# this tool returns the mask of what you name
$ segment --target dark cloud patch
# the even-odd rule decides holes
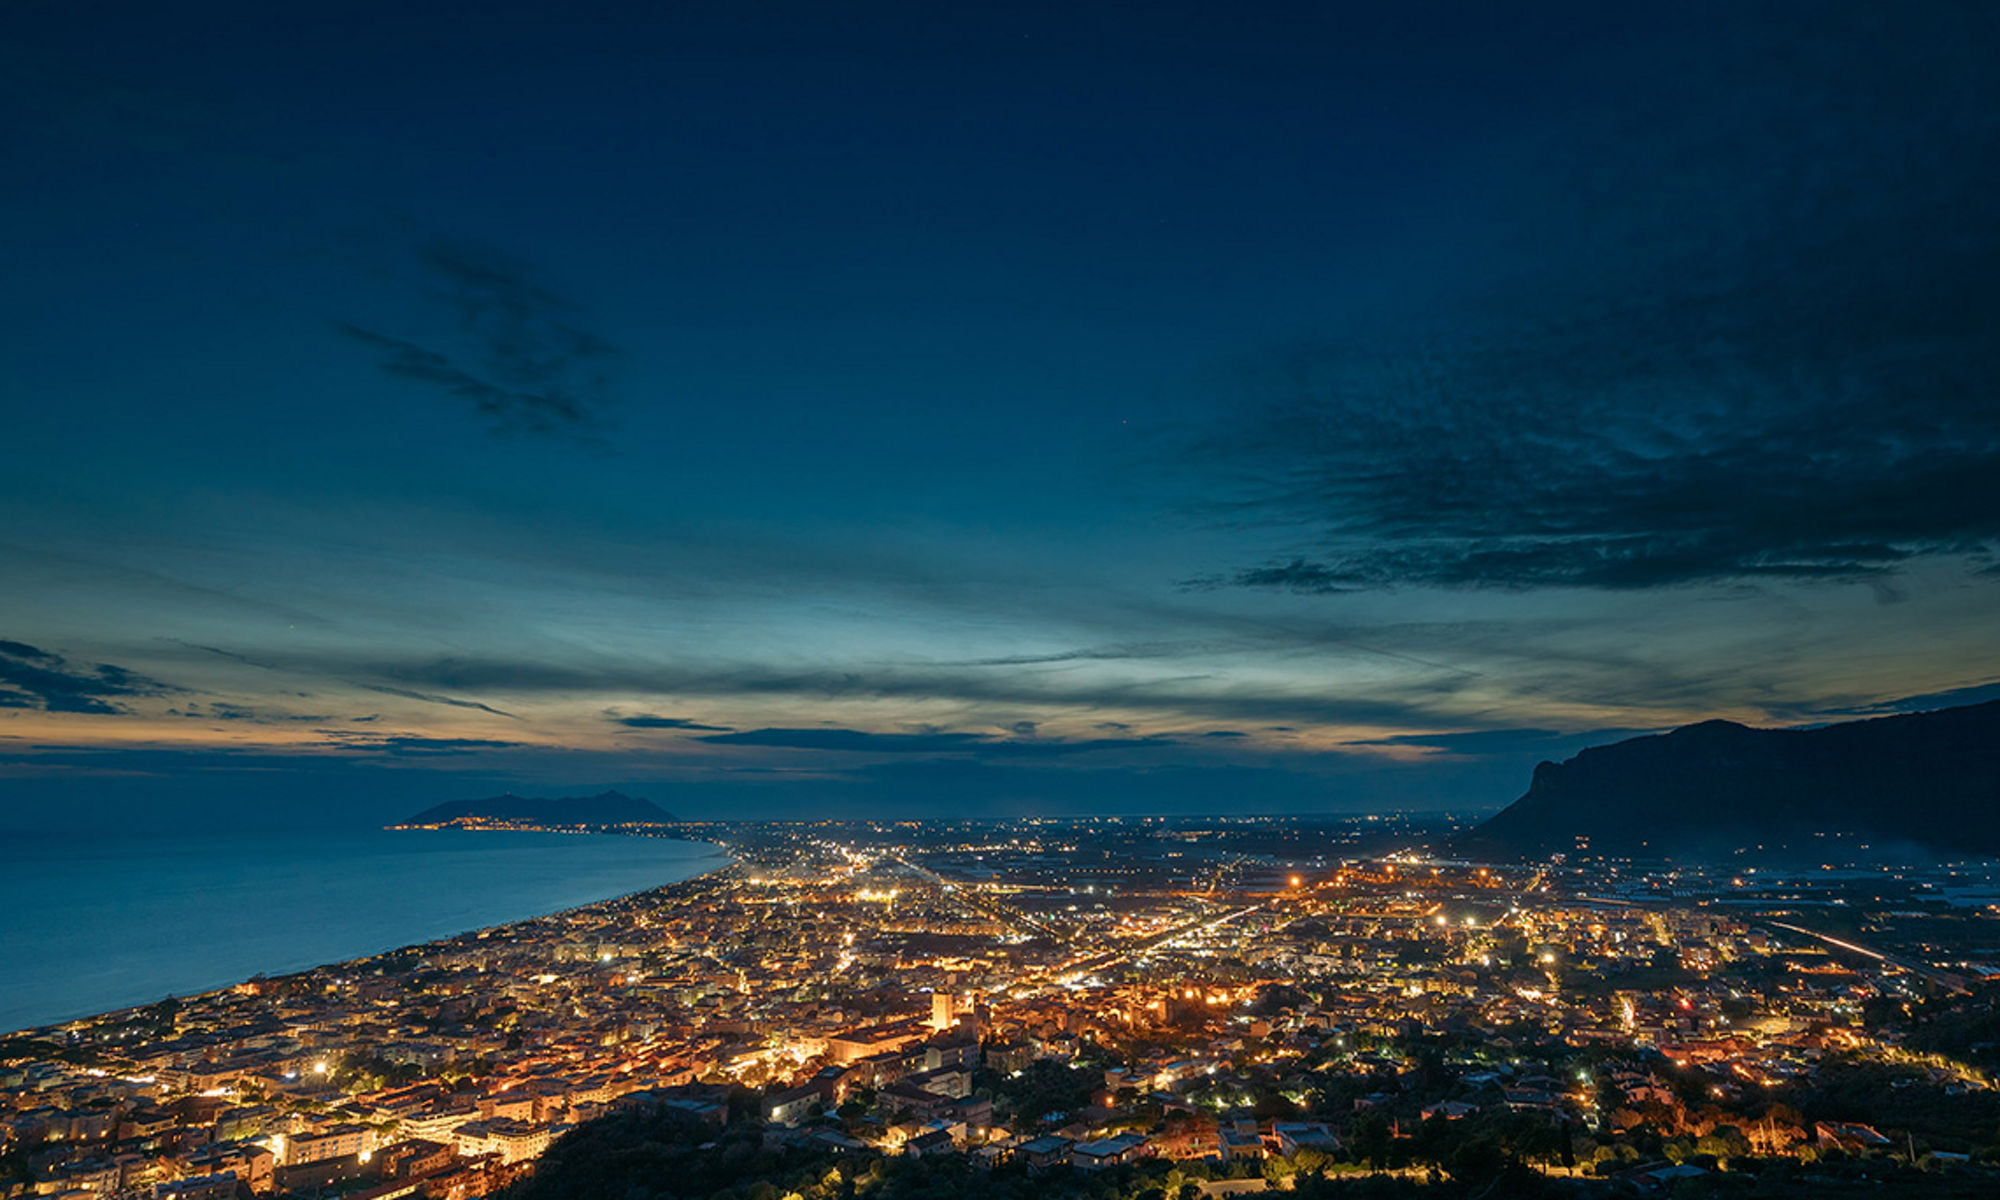
[[[1937,709],[1983,703],[2000,698],[2000,679],[1990,682],[1864,704],[1823,710],[1820,715],[1836,718],[1847,718],[1929,711]]]
[[[1236,730],[1212,730],[1202,733],[1201,737],[1212,739],[1242,739],[1248,736],[1245,732]]]
[[[374,352],[378,368],[392,377],[428,386],[469,404],[495,432],[550,436],[589,441],[605,429],[609,380],[603,367],[618,352],[608,342],[576,324],[576,308],[535,280],[526,266],[497,251],[461,241],[434,238],[418,255],[432,291],[454,315],[456,333],[447,350],[345,321],[333,321],[334,329]]]
[[[1657,731],[1626,729],[1595,730],[1582,734],[1565,734],[1555,730],[1528,727],[1521,728],[1399,735],[1347,742],[1353,746],[1409,746],[1429,748],[1466,756],[1568,756],[1584,745],[1606,743],[1643,733]]]
[[[344,730],[327,729],[319,731],[329,736],[328,747],[335,750],[380,754],[400,758],[456,757],[477,754],[485,751],[523,748],[527,743],[494,739],[439,737],[403,733],[391,734],[361,733]]]
[[[171,643],[200,651],[246,665],[268,670],[278,669],[270,664],[252,658],[237,652],[209,645],[184,641],[180,639],[165,639]]]
[[[1295,558],[1286,563],[1240,570],[1228,579],[1208,577],[1190,581],[1187,587],[1208,588],[1226,582],[1239,586],[1261,588],[1274,588],[1299,592],[1327,594],[1358,590],[1354,581],[1334,568],[1300,558]]]
[[[1167,739],[1148,738],[1086,739],[1071,741],[1045,740],[1003,740],[979,733],[937,731],[903,734],[887,734],[840,728],[808,729],[769,728],[703,737],[699,740],[720,744],[872,754],[968,754],[984,758],[1049,758],[1089,752],[1171,744]]]
[[[988,740],[987,735],[959,732],[929,732],[909,734],[887,734],[840,728],[810,729],[765,728],[701,737],[701,741],[719,744],[867,753],[915,753],[932,754],[970,749]]]
[[[1462,668],[1379,647],[1355,637],[1356,630],[1333,625],[1278,627],[1262,622],[1229,622],[1229,632],[1223,633],[1221,621],[1215,621],[1217,635],[1204,638],[1121,643],[1083,647],[1045,653],[930,662],[928,666],[935,668],[1019,667],[1084,662],[1167,659],[1203,655],[1221,655],[1268,650],[1279,644],[1289,652],[1304,647],[1335,648],[1440,670],[1464,672]],[[1347,590],[1313,578],[1315,569],[1301,559],[1290,565],[1269,569],[1276,574],[1249,572],[1237,582],[1265,585],[1296,584],[1307,590]],[[1202,590],[1227,580],[1192,580],[1187,586]]]
[[[986,742],[971,749],[974,756],[986,759],[1023,759],[1054,758],[1098,752],[1168,747],[1178,744],[1174,739],[1166,737],[1143,737],[1139,738],[1108,738],[1065,740],[1039,739]]]
[[[1319,529],[1311,552],[1195,582],[1311,593],[1392,587],[1644,589],[1741,581],[1883,581],[1917,557],[1976,555],[2000,542],[2000,228],[1990,201],[2000,174],[2000,78],[1969,47],[1990,42],[1992,21],[1974,5],[1909,14],[1849,5],[1805,31],[1787,23],[1782,46],[1750,43],[1707,61],[1664,52],[1635,66],[1637,81],[1595,115],[1552,130],[1496,174],[1496,226],[1509,234],[1501,285],[1465,296],[1402,331],[1276,349],[1238,365],[1230,425],[1202,448],[1239,469],[1232,516]]]
[[[1541,747],[1562,736],[1558,731],[1535,728],[1521,728],[1430,734],[1396,735],[1382,738],[1358,740],[1347,744],[1367,746],[1417,746],[1471,754],[1510,752]]]
[[[113,714],[127,711],[113,700],[117,697],[158,694],[178,690],[109,663],[86,667],[72,666],[60,655],[18,642],[0,639],[0,708],[38,709],[50,712],[85,714]]]
[[[614,714],[611,718],[615,724],[631,728],[646,729],[669,729],[725,733],[730,731],[730,727],[705,724],[689,718],[659,716],[651,714],[641,714],[630,716],[618,716]]]
[[[517,720],[521,719],[516,715],[481,702],[393,687],[377,685],[363,685],[368,690],[434,704],[477,710]]]
[[[1148,642],[1073,649],[1040,654],[1009,655],[937,664],[947,666],[980,667],[997,667],[1054,664],[1089,661],[1111,661],[1171,657],[1186,653],[1193,647],[1183,642]]]
[[[326,714],[297,714],[273,713],[252,707],[219,701],[206,703],[190,702],[178,708],[169,708],[168,715],[190,719],[232,721],[242,721],[256,724],[311,723],[336,719]]]

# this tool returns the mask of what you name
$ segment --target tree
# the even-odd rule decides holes
[[[1357,1160],[1366,1162],[1372,1169],[1379,1171],[1387,1169],[1391,1139],[1387,1122],[1378,1113],[1369,1113],[1356,1125],[1353,1136],[1354,1150]]]
[[[1507,1164],[1507,1157],[1500,1147],[1484,1137],[1476,1137],[1466,1141],[1453,1151],[1443,1166],[1453,1180],[1463,1183],[1478,1184],[1496,1178]]]
[[[1749,1138],[1736,1125],[1725,1124],[1717,1126],[1708,1134],[1698,1139],[1696,1149],[1699,1153],[1712,1155],[1719,1159],[1737,1158],[1749,1155],[1752,1148]]]

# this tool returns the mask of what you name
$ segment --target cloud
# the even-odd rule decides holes
[[[1110,661],[1172,657],[1184,654],[1195,647],[1183,642],[1153,642],[1072,649],[1039,654],[1009,655],[939,663],[946,666],[989,667],[1058,664],[1073,662]]]
[[[374,352],[378,368],[392,377],[432,387],[469,404],[495,432],[540,435],[588,441],[598,437],[608,422],[605,411],[609,387],[602,366],[618,352],[608,342],[574,323],[575,308],[537,282],[524,265],[493,249],[439,237],[421,249],[418,258],[433,290],[453,314],[457,331],[450,351],[341,320],[331,322],[337,331]]]
[[[935,753],[967,750],[987,740],[986,735],[958,732],[930,732],[914,734],[882,734],[850,729],[801,729],[766,728],[701,737],[701,741],[719,744],[872,753]]]
[[[1977,555],[2000,543],[2000,283],[2000,224],[1990,212],[1992,165],[2000,159],[2000,86],[1943,25],[1909,37],[1887,22],[1881,39],[1843,28],[1783,56],[1748,47],[1674,89],[1678,106],[1661,109],[1649,93],[1547,130],[1539,146],[1498,170],[1494,225],[1509,234],[1501,285],[1467,293],[1385,332],[1338,336],[1249,354],[1231,369],[1229,412],[1200,446],[1205,461],[1229,464],[1231,519],[1316,530],[1304,551],[1202,577],[1194,583],[1319,594],[1394,587],[1643,589],[1761,581],[1888,581],[1916,559]]]
[[[928,662],[928,666],[943,668],[1007,667],[1166,659],[1270,650],[1280,645],[1289,652],[1304,648],[1336,648],[1440,670],[1464,672],[1463,668],[1357,641],[1354,630],[1323,625],[1284,627],[1268,621],[1245,621],[1204,613],[1209,637],[1089,646],[1050,652]],[[1289,582],[1310,583],[1313,569],[1301,560],[1279,570],[1300,576],[1297,580],[1275,577],[1246,579],[1241,582],[1266,584]],[[1203,580],[1188,586],[1202,590],[1216,585],[1217,580]],[[1309,590],[1350,590],[1329,587]]]
[[[1274,588],[1298,592],[1328,594],[1359,590],[1353,579],[1326,565],[1309,562],[1302,558],[1295,558],[1286,563],[1237,571],[1227,582],[1246,587]],[[1189,582],[1188,586],[1204,588],[1215,586],[1224,581],[1211,577]]]
[[[308,723],[324,722],[336,718],[327,714],[296,714],[276,713],[224,701],[210,701],[205,706],[201,702],[191,701],[181,707],[168,709],[166,714],[187,719],[241,721],[257,724]]]
[[[1516,728],[1394,735],[1380,738],[1355,740],[1344,744],[1351,746],[1407,746],[1439,750],[1455,756],[1504,759],[1525,757],[1566,758],[1585,748],[1660,730],[1610,728],[1567,734],[1546,728]]]
[[[983,758],[1045,758],[1097,751],[1168,745],[1168,739],[1148,738],[1086,739],[1071,741],[1047,740],[1001,740],[986,734],[944,731],[903,734],[887,734],[840,728],[804,729],[769,728],[701,737],[700,741],[720,744],[876,754],[968,754]]]
[[[1856,706],[1825,709],[1816,715],[1844,717],[1859,717],[1930,711],[1943,708],[1978,704],[2000,699],[2000,679],[1988,682],[1892,699]]]
[[[336,663],[326,666],[331,674],[389,679],[420,690],[475,690],[519,695],[552,692],[694,697],[802,697],[814,700],[877,699],[1030,705],[1076,711],[1143,711],[1223,721],[1319,722],[1406,727],[1427,712],[1430,701],[1451,696],[1468,676],[1396,682],[1392,696],[1358,686],[1339,694],[1321,686],[1284,691],[1244,687],[1200,675],[1148,680],[1076,680],[986,669],[932,669],[909,665],[848,671],[812,669],[794,670],[754,663],[705,667],[625,661],[552,663],[497,656],[462,656],[443,659]],[[762,731],[749,731],[728,736],[745,739]]]
[[[74,714],[114,714],[127,711],[111,697],[159,694],[176,689],[108,663],[86,668],[73,668],[62,656],[19,642],[0,639],[0,708],[24,708]]]
[[[391,734],[361,733],[345,730],[324,729],[319,731],[329,738],[327,745],[335,750],[383,754],[393,757],[457,757],[491,750],[524,748],[526,743],[508,740],[452,737],[437,737],[404,733]]]
[[[1487,730],[1442,733],[1395,735],[1381,738],[1356,740],[1347,744],[1366,746],[1418,746],[1465,754],[1511,753],[1545,746],[1563,736],[1558,731],[1538,728]]]
[[[387,685],[362,683],[357,685],[365,690],[421,702],[480,711],[516,720],[521,719],[518,715],[482,702]],[[197,650],[248,666],[270,671],[285,671],[284,666],[218,647],[175,639],[165,639],[175,644]],[[308,717],[307,720],[326,719]],[[373,718],[352,718],[362,720]]]
[[[730,727],[704,724],[688,718],[657,716],[650,713],[631,716],[611,716],[612,722],[629,728],[652,729],[673,729],[694,731],[729,732]]]
[[[478,710],[517,720],[521,719],[517,715],[480,702],[380,685],[362,685],[368,690],[434,704]]]

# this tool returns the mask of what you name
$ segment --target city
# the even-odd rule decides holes
[[[0,468],[0,1200],[1799,1200],[1992,1200],[2000,1194],[2000,3],[1990,0],[1668,3],[656,0],[19,0],[1,5]]]
[[[1998,1182],[2000,882],[1986,867],[1891,868],[1854,861],[1723,870],[1575,858],[1522,866],[1434,857],[1457,827],[1446,819],[1111,818],[968,822],[705,824],[673,828],[729,847],[732,865],[682,884],[383,955],[15,1035],[0,1045],[0,1136],[8,1197],[208,1199],[250,1194],[451,1200],[526,1187],[539,1159],[570,1132],[642,1112],[711,1128],[760,1129],[763,1140],[846,1163],[955,1159],[967,1170],[1050,1178],[1121,1173],[1209,1193],[1356,1177],[1471,1179],[1505,1165],[1562,1181],[1651,1192],[1706,1177],[1834,1180],[1859,1169],[1919,1171],[1978,1190]]]

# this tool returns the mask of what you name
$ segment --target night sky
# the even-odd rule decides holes
[[[41,0],[0,15],[0,439],[0,828],[356,825],[506,788],[547,795],[619,785],[691,818],[1492,808],[1518,795],[1535,760],[1708,717],[1793,726],[2000,696],[2000,5],[1920,3],[1458,5],[113,3]]]

